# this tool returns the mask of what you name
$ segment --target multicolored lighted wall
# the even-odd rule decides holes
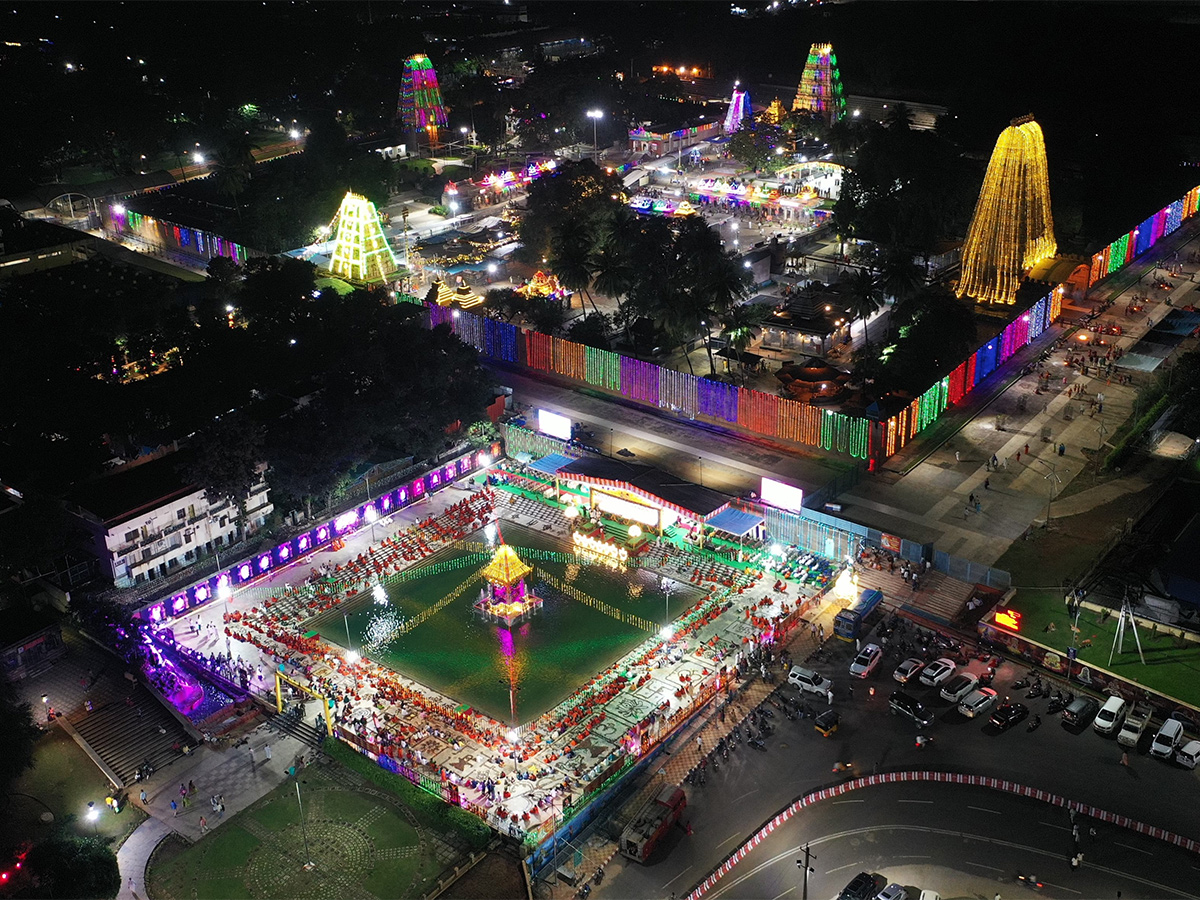
[[[724,123],[724,130],[726,134],[732,134],[739,130],[742,124],[751,113],[751,103],[748,91],[734,88]]]
[[[792,106],[792,111],[806,111],[821,116],[830,124],[846,116],[846,103],[836,57],[830,44],[814,44],[810,49]]]
[[[947,407],[959,401],[1002,363],[1042,333],[1061,313],[1061,289],[1055,289],[965,360],[956,369],[884,421],[855,416],[731,384],[716,382],[556,337],[522,330],[516,325],[426,303],[431,328],[446,323],[456,335],[489,358],[548,372],[680,415],[717,424],[731,424],[763,436],[780,438],[869,461],[873,466],[902,448],[912,437],[935,421]]]
[[[429,58],[422,54],[415,54],[405,61],[403,70],[399,112],[402,124],[408,130],[424,130],[436,135],[436,128],[447,126],[447,117],[436,73]]]
[[[1046,154],[1042,131],[1031,116],[1014,120],[1000,135],[988,165],[981,190],[962,250],[962,275],[955,291],[959,297],[968,296],[982,303],[1012,304],[1025,273],[1037,263],[1054,256],[1057,250],[1052,221]]]
[[[1193,217],[1200,209],[1200,186],[1196,186],[1178,200],[1163,208],[1126,234],[1117,239],[1102,251],[1093,256],[1089,278],[1089,287],[1108,275],[1114,273],[1154,246],[1159,239],[1174,232],[1185,221]]]
[[[235,587],[254,580],[274,570],[291,564],[341,537],[443,489],[458,479],[488,467],[496,458],[501,449],[498,443],[485,450],[473,450],[452,459],[400,486],[392,489],[268,550],[264,550],[139,612],[137,617],[154,623],[180,615],[188,610],[225,597]]]
[[[224,237],[131,211],[119,204],[113,204],[107,207],[107,227],[119,234],[131,236],[154,247],[160,247],[171,252],[180,252],[206,262],[213,257],[220,256],[227,257],[238,263],[245,262],[251,254],[247,248]]]
[[[387,280],[397,272],[399,267],[387,240],[375,205],[365,197],[347,191],[337,214],[336,238],[330,267],[333,274],[357,283],[378,283]]]

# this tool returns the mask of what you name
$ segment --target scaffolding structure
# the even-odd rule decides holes
[[[1054,256],[1057,251],[1051,211],[1047,159],[1042,131],[1031,115],[1015,119],[1000,135],[988,165],[981,190],[962,250],[962,274],[956,289],[958,297],[969,296],[981,303],[1012,304],[1025,273],[1040,261]]]
[[[823,118],[828,125],[841,119],[846,115],[846,103],[836,57],[830,44],[814,44],[811,47],[792,106],[792,111],[805,111]]]
[[[387,281],[398,271],[399,267],[388,243],[375,205],[365,197],[348,191],[342,202],[337,215],[335,244],[330,269],[333,274],[353,283],[367,284]]]

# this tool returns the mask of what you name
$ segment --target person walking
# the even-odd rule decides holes
[[[827,689],[826,693],[828,705],[832,706],[833,700],[833,693],[832,689]]]
[[[173,812],[173,816],[176,817],[178,816],[178,806],[177,802],[173,798],[170,802],[170,806]]]
[[[141,804],[144,808],[147,804],[147,793],[145,789],[142,789],[139,795]]]
[[[1120,761],[1120,765],[1128,767],[1130,764],[1128,751],[1122,753]]]
[[[189,780],[188,785],[188,796],[194,795],[196,791],[196,787],[193,780]]]
[[[272,751],[271,746],[268,742],[264,748],[265,757],[268,762],[272,760]]]
[[[961,456],[960,451],[956,450],[955,453],[955,457],[956,463],[961,461]]]
[[[253,745],[249,745],[249,754],[252,765],[252,770],[256,764],[256,753],[255,749]]]
[[[989,478],[985,478],[984,486],[985,490],[990,490],[990,480]]]
[[[201,829],[202,834],[204,834],[208,831],[207,821],[205,817],[201,815],[199,822]]]

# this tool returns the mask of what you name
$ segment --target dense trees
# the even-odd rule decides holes
[[[53,898],[70,897],[82,900],[105,900],[116,896],[121,886],[121,878],[116,856],[105,840],[93,836],[85,837],[75,836],[61,828],[55,835],[31,848],[25,861],[22,882],[18,885],[16,896],[36,898]]]

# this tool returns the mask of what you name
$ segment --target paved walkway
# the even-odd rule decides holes
[[[151,853],[168,834],[175,833],[190,843],[202,838],[200,818],[205,817],[209,832],[219,828],[233,816],[271,791],[288,777],[287,769],[300,756],[313,751],[290,736],[278,733],[265,724],[252,731],[245,746],[214,747],[206,745],[167,768],[159,770],[148,780],[130,787],[130,801],[143,809],[149,816],[122,845],[117,854],[122,876],[122,887],[118,900],[128,900],[135,895],[128,889],[132,877],[138,897],[145,898],[145,872]],[[181,805],[180,786],[195,782],[196,790],[186,807]],[[219,794],[225,807],[223,816],[214,812],[209,799]],[[148,801],[143,805],[139,798],[139,791],[145,789]],[[169,805],[173,799],[181,807],[174,814]],[[271,747],[272,759],[266,760],[266,745]]]

